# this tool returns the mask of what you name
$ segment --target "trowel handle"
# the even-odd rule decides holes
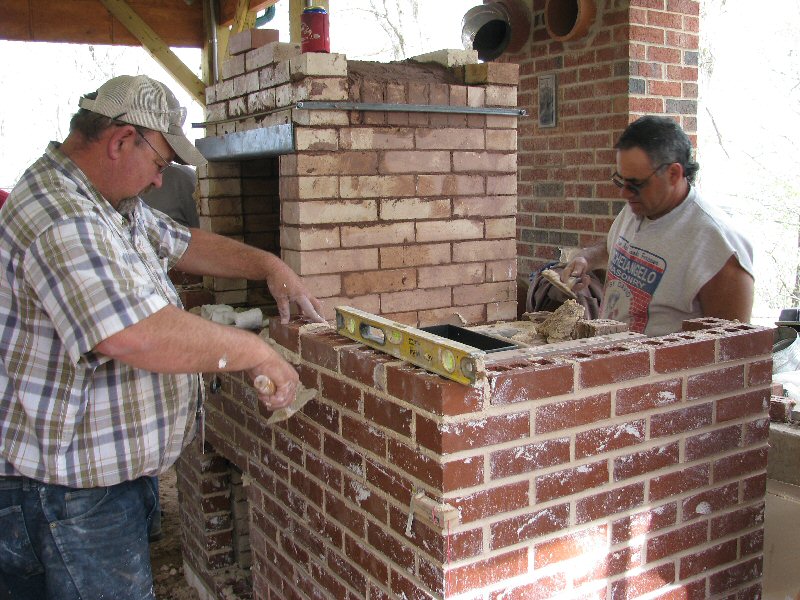
[[[258,375],[254,380],[254,386],[257,391],[261,394],[266,395],[272,395],[276,392],[276,387],[273,381],[268,377],[264,375]]]

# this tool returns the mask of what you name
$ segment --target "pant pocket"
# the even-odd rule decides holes
[[[21,506],[10,506],[0,511],[0,558],[0,571],[9,575],[26,577],[44,573],[43,567],[34,551],[25,523]]]

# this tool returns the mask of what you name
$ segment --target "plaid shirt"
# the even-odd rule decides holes
[[[108,486],[144,475],[155,475],[172,465],[193,434],[200,389],[198,375],[154,373],[134,368],[92,351],[99,342],[155,313],[169,304],[182,305],[166,273],[189,247],[190,231],[146,207],[137,197],[124,201],[116,211],[91,184],[80,169],[59,150],[59,144],[51,142],[44,155],[27,170],[0,213],[0,385],[0,475],[24,475],[40,481],[75,487]]]

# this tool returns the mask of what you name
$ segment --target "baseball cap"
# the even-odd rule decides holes
[[[79,100],[80,107],[122,122],[161,132],[167,142],[175,152],[177,162],[199,166],[205,165],[207,161],[192,143],[186,137],[182,129],[186,116],[186,108],[181,106],[175,96],[164,84],[144,75],[133,76],[123,75],[109,80],[98,89],[95,99],[84,97]]]

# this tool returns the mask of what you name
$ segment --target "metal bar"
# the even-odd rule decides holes
[[[210,161],[222,161],[245,160],[268,156],[276,156],[294,152],[293,125],[289,123],[227,134],[222,136],[208,137],[197,140],[196,146],[206,159]]]
[[[438,113],[469,114],[512,116],[527,116],[526,109],[489,107],[476,107],[441,105],[400,104],[378,103],[342,102],[334,101],[298,101],[294,108],[306,110],[348,110],[371,111],[401,112]]]

